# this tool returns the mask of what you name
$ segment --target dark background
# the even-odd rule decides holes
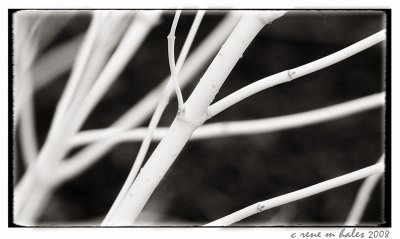
[[[353,171],[374,164],[384,151],[384,111],[380,108],[336,120],[304,127],[270,133],[189,142],[184,149],[152,196],[137,223],[144,225],[199,225],[212,221],[251,204],[300,189]],[[292,11],[264,28],[251,44],[229,76],[216,98],[217,100],[244,86],[269,75],[305,64],[337,51],[385,28],[386,16],[384,11],[314,11]],[[339,63],[291,82],[268,89],[246,99],[213,118],[210,122],[256,119],[301,112],[340,103],[385,90],[385,44],[381,43]],[[94,225],[99,223],[106,214],[125,180],[141,143],[124,143],[115,147],[98,162],[83,174],[59,188],[51,200],[40,221],[44,224],[77,225]],[[169,73],[166,37],[169,33],[174,13],[164,14],[160,23],[149,35],[140,49],[85,123],[83,129],[106,128],[166,77]],[[353,183],[252,216],[235,225],[343,225],[362,181]],[[39,142],[43,144],[58,100],[69,76],[69,71],[36,92],[35,99],[37,129]],[[90,20],[88,12],[81,12],[68,20],[49,46],[42,49],[41,55],[72,37],[87,30]],[[362,220],[363,225],[375,225],[383,223],[383,188],[381,184],[375,188]],[[222,18],[224,12],[208,10],[193,44],[193,50]],[[176,50],[178,55],[194,18],[193,10],[181,15],[176,34]],[[170,103],[159,125],[168,126],[172,121],[177,111],[177,103],[174,98]],[[183,91],[184,99],[188,98],[205,69]],[[54,18],[63,20],[63,13]],[[16,177],[24,170],[19,167]]]

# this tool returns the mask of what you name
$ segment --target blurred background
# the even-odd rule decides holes
[[[300,189],[356,170],[374,164],[384,151],[384,109],[375,109],[336,120],[295,129],[245,136],[238,136],[189,142],[157,188],[138,220],[138,225],[203,225],[251,204]],[[229,76],[216,98],[220,99],[238,89],[264,77],[310,62],[332,53],[386,28],[386,16],[384,11],[340,11],[312,10],[306,11],[291,11],[263,29],[251,44]],[[385,43],[381,43],[339,63],[291,82],[268,89],[246,99],[216,116],[209,122],[258,119],[301,112],[340,103],[385,90],[385,61]],[[140,147],[140,143],[124,143],[116,146],[97,163],[84,173],[63,185],[55,193],[40,219],[42,225],[98,225],[111,206],[124,182]],[[32,79],[35,87],[34,100],[36,128],[39,147],[44,143],[56,106],[70,73],[70,68],[62,70],[62,74],[50,75],[48,69],[58,66],[60,62],[73,60],[91,20],[90,11],[37,11],[32,17],[47,13],[46,27],[41,31],[37,57],[33,61]],[[85,123],[82,130],[106,128],[157,85],[169,74],[167,47],[167,38],[175,11],[166,11],[158,25],[151,31],[138,51]],[[257,214],[235,225],[343,225],[362,182],[359,181],[304,199]],[[373,193],[362,220],[362,225],[377,225],[384,222],[384,189],[381,181]],[[191,49],[195,48],[225,16],[226,11],[208,10],[201,24]],[[179,22],[176,34],[176,59],[194,18],[195,11],[184,11]],[[177,102],[173,97],[159,124],[168,127],[177,113]],[[15,182],[19,180],[25,169],[21,164],[20,138],[16,137]],[[207,65],[182,92],[186,100],[206,69]],[[55,49],[59,49],[69,43],[69,49],[44,61]],[[149,152],[153,151],[157,143],[153,143]]]

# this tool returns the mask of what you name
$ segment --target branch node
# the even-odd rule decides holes
[[[183,121],[195,127],[196,128],[200,127],[208,118],[208,113],[203,117],[201,117],[197,118],[188,116],[188,115],[184,107],[182,108],[184,109],[178,110],[178,112],[176,118],[179,120]]]
[[[261,203],[260,202],[257,206],[257,210],[259,210],[261,212],[265,210],[266,206]]]
[[[291,80],[295,79],[295,77],[296,71],[292,70],[288,70],[287,73],[290,79]]]
[[[179,105],[177,115],[178,118],[182,116],[184,116],[185,112],[185,106],[183,105]]]

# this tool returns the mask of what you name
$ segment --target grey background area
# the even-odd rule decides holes
[[[348,117],[300,128],[268,133],[197,141],[188,143],[152,196],[139,219],[141,225],[199,225],[219,218],[253,203],[297,190],[353,171],[370,165],[376,162],[384,150],[384,109],[375,109]],[[217,96],[217,100],[240,88],[266,76],[310,62],[332,53],[386,28],[386,17],[383,11],[293,11],[264,28],[252,43],[231,73]],[[210,122],[214,122],[264,118],[306,111],[343,102],[385,90],[385,43],[381,43],[339,63],[291,82],[268,89],[246,99],[213,118]],[[42,224],[77,225],[94,225],[100,222],[110,207],[125,180],[141,143],[124,143],[115,147],[98,162],[83,174],[59,188],[51,200],[40,220]],[[165,78],[169,73],[167,49],[167,38],[173,18],[173,11],[163,15],[159,25],[153,29],[139,50],[85,123],[83,130],[107,127],[124,112]],[[255,215],[236,225],[343,225],[362,181],[353,183]],[[70,73],[67,72],[35,92],[36,124],[40,146],[44,142],[56,105]],[[87,30],[90,20],[89,14],[83,11],[71,17],[55,12],[53,19],[66,22],[55,38],[41,50],[39,57],[60,44]],[[363,225],[376,225],[383,222],[383,187],[380,183],[375,189],[362,220]],[[206,13],[193,45],[193,50],[223,17],[224,12],[211,10]],[[193,20],[195,11],[183,12],[177,29],[176,48],[179,53]],[[159,125],[168,126],[172,121],[177,111],[177,101],[172,99]],[[188,97],[207,67],[183,90],[184,99]],[[17,180],[25,169],[17,162]],[[149,150],[155,150],[154,142]]]

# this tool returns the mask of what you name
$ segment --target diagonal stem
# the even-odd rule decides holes
[[[204,226],[228,226],[260,212],[276,207],[314,195],[337,187],[342,186],[369,176],[377,174],[378,176],[384,172],[384,162],[380,162],[376,164],[335,178],[314,185],[309,187],[267,200],[256,203],[237,211],[217,220],[207,224]]]
[[[385,40],[386,38],[386,30],[383,30],[352,45],[332,54],[296,68],[284,71],[262,79],[242,88],[213,104],[208,109],[209,119],[235,104],[248,97],[263,90],[274,86],[280,84],[291,81],[303,76],[325,68],[337,63],[377,44]]]
[[[283,130],[315,124],[337,119],[383,106],[385,103],[385,93],[381,92],[353,100],[317,109],[294,114],[280,116],[262,119],[237,121],[223,122],[205,124],[196,130],[190,140],[198,140],[241,135],[260,134]],[[107,128],[99,130],[88,130],[80,133],[71,140],[68,145],[71,148],[98,141],[109,140],[113,140],[115,144],[126,142],[136,142],[141,140],[146,136],[147,128],[138,128],[128,131],[120,132],[115,128]],[[168,127],[158,127],[153,133],[152,141],[160,141],[167,133]]]
[[[371,194],[376,185],[379,181],[381,179],[382,175],[378,174],[373,174],[375,175],[370,176],[366,179],[364,181],[361,187],[358,192],[349,214],[345,222],[345,225],[350,226],[355,226],[359,224],[362,216],[369,201],[371,196]],[[384,156],[382,156],[378,162],[383,162],[384,160]]]
[[[169,98],[168,85],[161,98],[151,119],[147,132],[146,136],[144,138],[132,168],[122,188],[105,219],[105,221],[109,221],[115,211],[119,206],[121,202],[125,196],[128,190],[131,186],[138,173],[141,166],[144,160],[153,137],[154,130],[155,130],[168,103]],[[179,68],[175,69],[174,63],[169,61],[173,68],[171,74],[176,87],[178,81],[175,74],[178,74],[187,55],[189,49],[193,41],[195,34],[197,31],[202,18],[205,12],[199,14],[200,10],[195,18],[194,22],[189,32],[189,36],[186,38],[183,49],[180,54],[178,60],[179,64]],[[176,14],[171,32],[173,37],[174,37],[176,27],[180,12]],[[179,85],[178,83],[179,94],[177,90],[177,95],[179,95],[180,91]],[[174,59],[170,57],[170,60],[174,61]],[[181,98],[183,96],[180,94]]]
[[[175,41],[176,37],[175,34],[180,15],[181,15],[182,10],[177,10],[175,14],[174,18],[169,35],[167,36],[168,42],[168,55],[169,63],[172,79],[174,83],[174,86],[178,102],[178,106],[180,110],[183,105],[183,98],[181,90],[179,84],[178,80],[175,76],[174,74],[176,65],[175,64]]]
[[[230,33],[239,20],[241,15],[233,11],[229,13],[225,18],[212,32],[194,51],[188,58],[183,67],[180,75],[180,79],[183,85],[188,84],[195,74],[199,72],[201,68],[207,61],[218,49]],[[171,81],[169,81],[170,77],[167,77],[164,81],[118,119],[111,127],[118,132],[122,132],[130,128],[135,127],[142,123],[153,111],[159,101],[159,95],[163,94],[163,90],[167,84],[166,90],[168,101],[173,91],[173,86]],[[60,167],[59,175],[63,181],[70,179],[81,173],[91,165],[101,158],[99,157],[104,154],[114,146],[113,139],[104,141],[100,142],[91,145],[84,149],[76,155],[71,158],[64,161]]]
[[[282,16],[286,11],[256,11],[252,12],[247,12],[233,31],[209,67],[185,104],[185,111],[178,114],[171,126],[167,134],[160,143],[147,162],[128,191],[126,196],[110,221],[104,222],[103,225],[132,225],[155,189],[179,154],[191,136],[195,129],[203,124],[206,118],[207,108],[224,82],[236,63],[242,56],[248,46],[258,33],[265,25]]]

